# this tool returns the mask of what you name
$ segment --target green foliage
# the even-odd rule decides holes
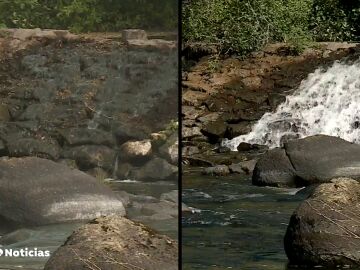
[[[311,24],[310,26],[314,36],[317,41],[334,41],[355,40],[359,40],[360,30],[360,1],[332,0],[314,0]]]
[[[246,54],[260,48],[266,43],[278,41],[285,42],[302,42],[312,40],[307,30],[309,14],[310,14],[312,5],[312,0],[251,0],[194,0],[184,6],[183,11],[183,19],[184,39],[190,41],[202,41],[218,44],[224,52],[236,52],[240,54]]]
[[[156,30],[174,30],[177,26],[177,0],[0,0],[0,22],[9,27],[34,28],[55,28],[70,29],[76,32],[99,31],[117,31],[126,28],[140,28]]]
[[[243,55],[259,49],[268,43],[277,42],[286,42],[292,44],[296,51],[301,51],[312,41],[347,41],[360,39],[360,1],[338,0],[193,0],[187,2],[183,7],[182,13],[183,21],[183,34],[185,41],[213,43],[218,45],[224,54],[228,52]]]

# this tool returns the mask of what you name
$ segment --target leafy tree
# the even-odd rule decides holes
[[[194,42],[198,41],[217,44],[225,52],[231,52],[243,55],[260,48],[269,42],[288,42],[295,46],[295,49],[301,50],[311,41],[348,41],[360,39],[360,1],[344,0],[192,0],[183,2],[182,18],[183,36],[186,41]]]
[[[158,30],[174,30],[177,26],[177,0],[0,0],[0,21],[9,27],[36,28],[34,27],[47,28],[63,28],[70,29],[76,32],[99,31],[117,31],[124,28],[140,28]]]

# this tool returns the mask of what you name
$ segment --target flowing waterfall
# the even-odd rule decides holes
[[[280,146],[285,141],[296,138],[301,138],[317,134],[324,134],[339,137],[351,142],[360,143],[360,61],[350,64],[336,62],[326,70],[320,68],[303,80],[299,88],[291,95],[286,98],[286,101],[278,106],[275,112],[264,114],[262,118],[252,127],[252,131],[248,134],[239,136],[230,140],[224,140],[222,144],[229,147],[234,151],[241,142],[254,144],[268,145],[271,148]]]

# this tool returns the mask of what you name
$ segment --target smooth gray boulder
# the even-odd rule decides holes
[[[131,269],[154,270],[178,270],[178,243],[167,236],[161,235],[144,225],[121,217],[113,216],[97,218],[83,226],[74,232],[67,240],[51,257],[45,266],[44,270],[61,270],[65,269],[69,270],[88,269],[120,270]]]
[[[89,220],[104,215],[116,214],[121,216],[125,215],[125,210],[122,202],[119,197],[106,186],[101,184],[94,178],[78,170],[70,168],[62,164],[56,163],[50,160],[33,157],[28,157],[24,158],[13,158],[6,160],[0,160],[0,221],[23,225],[40,225],[85,220]]]
[[[253,185],[264,186],[287,187],[294,187],[300,185],[294,169],[288,158],[284,149],[277,148],[270,150],[263,155],[256,164],[253,172],[252,181]]]
[[[346,178],[333,179],[330,183],[323,183],[316,187],[310,197],[301,203],[291,217],[284,240],[284,247],[291,264],[312,266],[321,265],[325,267],[324,269],[334,269],[338,266],[349,266],[346,268],[351,268],[360,265],[360,254],[359,250],[360,244],[360,185],[358,181]]]
[[[297,140],[293,140],[286,143],[284,145],[285,150],[298,176],[303,179],[308,183],[325,182],[337,177],[348,177],[356,179],[360,179],[360,145],[355,144],[336,137],[321,135],[316,135]]]
[[[360,180],[360,145],[355,144],[336,137],[324,135],[317,135],[307,137],[302,139],[292,140],[285,143],[283,148],[279,148],[271,149],[260,158],[255,167],[252,178],[255,185],[268,186],[299,187],[306,186],[313,184],[328,182],[333,178],[342,177],[347,177]]]

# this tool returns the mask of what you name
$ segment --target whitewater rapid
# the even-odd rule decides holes
[[[240,142],[245,142],[255,144],[267,145],[271,148],[277,147],[287,140],[297,138],[301,138],[317,134],[324,134],[339,137],[351,142],[360,143],[360,61],[350,64],[336,62],[328,69],[319,68],[305,79],[294,93],[286,98],[286,101],[278,106],[275,112],[264,114],[262,118],[252,127],[252,131],[248,134],[239,136],[230,140],[226,139],[221,143],[235,151]]]

